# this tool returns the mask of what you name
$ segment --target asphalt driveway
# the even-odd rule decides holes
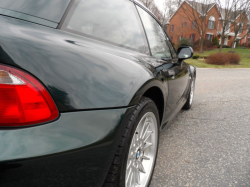
[[[250,186],[250,69],[197,69],[197,76],[196,87],[193,106],[190,111],[181,111],[179,115],[173,120],[170,126],[161,133],[159,150],[157,163],[151,186],[151,187],[160,186],[165,187],[170,186],[179,187],[200,186],[209,187]]]

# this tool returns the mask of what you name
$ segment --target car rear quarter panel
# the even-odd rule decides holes
[[[128,106],[136,91],[147,81],[154,77],[151,71],[137,62],[130,59],[123,58],[104,51],[98,50],[89,44],[88,39],[58,30],[48,28],[23,21],[5,17],[0,17],[1,26],[0,41],[0,63],[6,64],[20,68],[34,75],[44,84],[51,94],[61,112],[88,109],[119,107]]]
[[[0,129],[0,186],[8,187],[11,186],[76,186],[85,186],[98,187],[102,186],[109,168],[112,161],[121,136],[125,129],[127,120],[131,117],[134,107],[128,108],[104,110],[82,111],[66,113],[61,114],[60,120],[47,124],[28,128],[10,129]]]

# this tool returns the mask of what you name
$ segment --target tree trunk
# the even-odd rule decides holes
[[[224,41],[223,42],[224,35],[221,35],[221,39],[220,40],[221,42],[219,50],[219,54],[220,52],[221,54],[222,48]]]
[[[235,36],[232,44],[231,50],[232,54],[234,52],[234,48],[235,38],[236,38]]]
[[[203,46],[204,36],[203,38],[204,33],[201,37],[200,44],[200,49],[199,53],[202,53],[203,51]]]

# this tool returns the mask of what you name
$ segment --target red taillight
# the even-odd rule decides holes
[[[53,120],[57,118],[59,114],[56,106],[50,95],[40,82],[39,82],[34,78],[30,75],[22,71],[12,68],[6,66],[0,65],[0,126],[2,127],[21,126],[37,124],[47,122]]]

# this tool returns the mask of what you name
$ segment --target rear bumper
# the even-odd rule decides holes
[[[130,115],[133,108],[125,108],[120,109],[63,113],[57,121],[47,124],[39,126],[21,129],[11,130],[0,130],[0,182],[1,186],[93,186],[102,186],[104,180],[114,156],[118,140],[125,126],[124,122]]]

